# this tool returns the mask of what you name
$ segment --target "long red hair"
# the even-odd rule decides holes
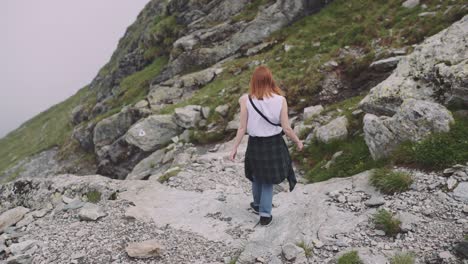
[[[284,92],[277,86],[270,70],[265,66],[260,66],[255,69],[250,82],[250,90],[249,94],[254,97],[258,99],[262,99],[264,98],[271,97],[273,94],[284,95]]]

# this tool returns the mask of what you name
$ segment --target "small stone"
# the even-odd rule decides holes
[[[23,218],[25,214],[29,212],[29,209],[21,206],[20,206],[9,210],[0,215],[0,234],[4,232],[6,228],[7,228],[15,224]]]
[[[15,255],[19,255],[23,254],[37,244],[37,241],[35,240],[27,240],[22,242],[21,242],[10,245],[9,249],[12,254]]]
[[[385,231],[381,230],[375,230],[375,234],[378,236],[385,236],[386,232],[385,234]]]
[[[282,246],[282,251],[284,256],[286,260],[291,261],[295,260],[301,253],[304,253],[304,250],[301,248],[292,243],[288,243]]]
[[[35,211],[31,214],[36,218],[41,218],[45,216],[48,212],[50,210],[44,209],[42,209],[40,210]]]
[[[324,245],[325,244],[321,241],[316,239],[313,239],[312,241],[314,245],[315,248],[319,249],[323,247]]]
[[[294,46],[293,45],[285,44],[284,45],[284,50],[285,52],[289,52]]]
[[[453,255],[448,251],[444,251],[439,253],[439,258],[443,260],[448,260],[453,258]]]
[[[225,105],[227,104],[218,106],[215,108],[215,112],[219,113],[221,116],[225,117],[227,114],[229,109],[229,105]]]
[[[86,203],[77,199],[75,200],[74,200],[68,204],[66,204],[62,209],[63,211],[64,209],[64,211],[77,209],[83,207],[85,204]]]
[[[315,116],[318,116],[324,109],[322,105],[315,105],[317,106],[312,106],[304,108],[303,113],[303,119],[306,120],[307,120]]]
[[[103,217],[107,216],[107,212],[106,214],[101,207],[95,204],[90,203],[86,203],[80,210],[79,213],[79,217],[81,220],[90,221],[95,221],[100,218]]]
[[[369,207],[377,207],[382,205],[385,204],[385,200],[381,197],[372,196],[369,200],[365,201],[364,204]]]
[[[348,203],[356,203],[361,201],[361,196],[357,195],[349,195],[347,198]]]
[[[131,243],[126,247],[126,251],[129,256],[135,258],[148,258],[156,256],[160,256],[163,249],[163,248],[157,240],[145,240],[147,241]]]
[[[418,4],[419,6],[420,1],[418,0],[408,0],[402,3],[402,5],[403,7],[408,8],[413,8],[417,6]]]
[[[450,177],[447,181],[447,187],[449,190],[453,190],[457,184],[458,183],[457,180],[452,177]]]
[[[337,199],[339,203],[340,202],[341,203],[345,203],[346,201],[346,197],[343,195],[339,195]]]
[[[455,169],[453,168],[448,168],[443,171],[443,175],[447,177],[451,175],[455,172]]]
[[[202,116],[205,120],[206,119],[209,117],[211,110],[211,108],[209,107],[202,107],[201,110]]]

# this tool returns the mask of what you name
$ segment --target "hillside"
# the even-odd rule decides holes
[[[327,2],[313,1],[307,10],[292,10],[292,18],[286,18],[259,39],[244,39],[238,28],[246,28],[256,32],[263,22],[256,23],[255,17],[264,19],[259,11],[273,2],[258,0],[254,1],[243,1],[238,4],[214,4],[203,6],[203,1],[183,2],[173,2],[166,6],[162,1],[153,1],[148,4],[121,40],[111,60],[99,73],[90,85],[80,90],[76,95],[40,114],[0,140],[0,169],[5,180],[30,173],[19,165],[25,158],[55,146],[59,148],[56,157],[61,172],[86,173],[95,170],[103,159],[99,154],[92,137],[94,128],[98,122],[121,111],[125,106],[145,105],[144,99],[150,90],[155,91],[166,80],[173,76],[193,72],[194,85],[179,90],[172,87],[169,97],[174,95],[181,98],[162,98],[170,104],[154,101],[152,92],[148,96],[150,107],[141,111],[120,129],[125,129],[149,113],[172,113],[176,107],[191,104],[206,106],[212,109],[224,102],[232,102],[226,117],[215,113],[206,121],[217,125],[209,129],[200,126],[190,129],[193,142],[205,143],[225,140],[225,127],[234,116],[236,98],[247,89],[250,72],[253,66],[262,63],[271,67],[282,87],[286,92],[293,115],[308,106],[317,104],[328,105],[328,110],[341,106],[350,107],[357,103],[367,90],[387,77],[391,69],[368,70],[371,62],[397,54],[411,53],[412,45],[437,32],[459,19],[467,11],[462,1],[443,2],[427,1],[413,8],[404,8],[399,1],[335,1],[315,15],[310,15],[288,26],[292,22],[309,12],[313,12]],[[196,71],[211,65],[216,61],[205,61],[200,51],[217,53],[222,47],[234,43],[239,46],[238,50],[222,56],[230,58],[222,65],[223,72],[215,75]],[[200,10],[211,15],[194,24],[195,17],[190,16],[189,8]],[[362,161],[368,159],[362,139],[358,138],[352,142],[360,152]],[[183,58],[201,62],[189,69],[181,68]],[[125,173],[148,153],[123,166]],[[192,37],[203,33],[208,37],[199,43],[193,43]],[[97,168],[99,173],[115,175],[115,172]],[[319,180],[330,176],[312,176]],[[329,155],[329,150],[316,159]],[[114,140],[122,135],[123,131],[114,136]],[[348,176],[357,170],[343,173]]]
[[[0,140],[0,263],[17,263],[363,263],[367,264],[464,263],[468,257],[468,51],[468,7],[463,0],[375,0],[177,0],[167,1],[151,0],[125,33],[110,60],[90,83],[68,99],[33,118]],[[239,122],[238,98],[247,91],[252,70],[259,65],[267,65],[286,94],[291,125],[306,146],[300,153],[287,139],[299,182],[294,192],[288,192],[286,182],[274,187],[274,224],[266,228],[257,225],[258,216],[248,210],[251,194],[250,182],[244,177],[243,162],[247,142],[245,137],[235,161],[226,160]]]

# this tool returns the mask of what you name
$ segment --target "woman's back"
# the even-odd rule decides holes
[[[267,122],[254,108],[247,98],[248,121],[247,119],[247,132],[250,136],[261,137],[265,137],[275,135],[281,133],[283,127],[279,126],[275,126]],[[272,96],[261,100],[256,99],[252,97],[252,100],[258,110],[272,122],[276,124],[280,124],[280,115],[284,97],[280,95],[276,94],[272,94]]]

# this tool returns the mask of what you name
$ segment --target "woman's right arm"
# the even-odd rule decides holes
[[[288,108],[286,99],[283,97],[282,107],[281,110],[280,115],[281,125],[285,133],[296,145],[300,152],[303,148],[303,144],[289,124],[288,112]]]

